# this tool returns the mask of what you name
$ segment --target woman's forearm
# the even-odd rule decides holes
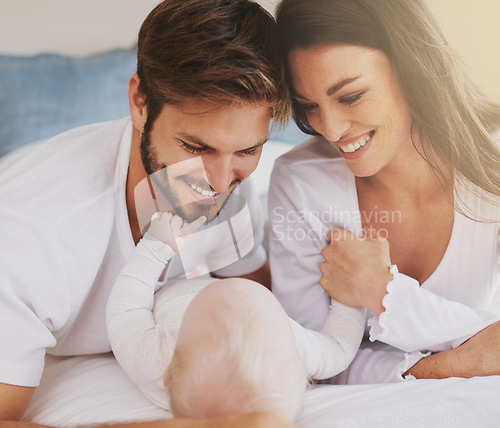
[[[418,379],[441,379],[451,377],[468,377],[466,376],[461,376],[457,373],[461,372],[462,370],[454,364],[452,350],[448,350],[430,355],[421,359],[406,372],[403,376],[411,375]]]
[[[433,354],[417,362],[406,374],[411,374],[417,378],[421,378],[436,379],[450,377],[458,377],[469,378],[475,376],[479,376],[500,375],[500,320],[477,333],[468,340],[456,348],[449,350]]]

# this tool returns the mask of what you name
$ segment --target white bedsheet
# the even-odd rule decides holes
[[[303,428],[384,427],[500,427],[500,375],[482,378],[408,381],[395,384],[373,385],[319,385],[307,392],[303,410],[298,421]],[[112,355],[64,358],[47,357],[45,372],[40,386],[37,390],[24,419],[66,428],[85,424],[170,418],[169,412],[156,407],[147,400],[123,372]]]

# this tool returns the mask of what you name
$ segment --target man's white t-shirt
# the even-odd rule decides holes
[[[129,161],[132,132],[130,118],[82,127],[64,133],[19,153],[14,153],[3,159],[0,168],[0,382],[25,386],[37,386],[43,370],[45,353],[64,356],[103,353],[111,351],[106,331],[105,306],[115,280],[134,248],[126,207],[125,190]],[[258,199],[253,194],[250,180],[245,180],[233,194],[245,202],[244,208],[234,215],[240,220],[229,227],[222,222],[215,227],[207,226],[196,245],[182,257],[177,256],[171,262],[163,280],[189,276],[198,265],[215,267],[219,276],[233,276],[247,274],[261,267],[265,260],[265,252],[261,245],[263,233],[263,217]],[[244,252],[235,250],[235,237],[240,229],[244,229]],[[251,227],[242,228],[241,223],[250,219]]]

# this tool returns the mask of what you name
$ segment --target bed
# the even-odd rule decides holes
[[[70,128],[87,123],[112,119],[127,115],[126,83],[135,66],[135,48],[111,50],[82,58],[49,54],[30,56],[0,55],[0,163],[2,155]],[[500,376],[468,379],[452,378],[441,380],[411,380],[393,384],[355,385],[316,385],[307,391],[303,409],[298,421],[303,428],[360,427],[419,427],[423,426],[490,427],[500,426]],[[47,355],[43,378],[25,415],[24,420],[62,427],[69,427],[100,423],[147,420],[172,417],[170,413],[151,404],[125,375],[111,354],[61,358]],[[261,198],[264,203],[271,168],[275,158],[306,138],[292,123],[284,130],[274,132],[264,152],[261,163],[255,174]]]
[[[302,412],[298,420],[299,424],[305,428],[396,427],[498,427],[500,412],[498,407],[500,388],[500,376],[467,379],[453,378],[441,380],[416,380],[384,385],[318,385],[307,391]],[[45,373],[24,419],[62,427],[70,427],[96,423],[136,421],[171,417],[170,413],[155,406],[147,400],[123,372],[111,354],[63,358],[57,357],[47,357]]]

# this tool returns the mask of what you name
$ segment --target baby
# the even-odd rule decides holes
[[[256,411],[273,411],[291,420],[295,419],[301,410],[303,398],[309,379],[321,379],[328,378],[344,370],[352,360],[360,344],[364,326],[364,310],[333,302],[327,319],[319,332],[307,330],[288,317],[274,295],[259,283],[239,278],[219,280],[210,278],[170,281],[155,293],[157,282],[169,261],[200,228],[206,220],[204,216],[185,226],[181,218],[167,213],[153,215],[150,227],[117,279],[108,301],[107,314],[108,333],[113,351],[122,368],[148,398],[159,406],[171,410],[175,416],[211,418]]]
[[[260,410],[273,411],[292,420],[299,414],[308,381],[306,369],[298,353],[289,323],[284,311],[271,292],[261,285],[252,281],[237,279],[227,279],[214,282],[202,289],[189,304],[182,321],[174,354],[165,377],[165,385],[170,398],[171,410],[175,416],[206,417],[217,417]]]

